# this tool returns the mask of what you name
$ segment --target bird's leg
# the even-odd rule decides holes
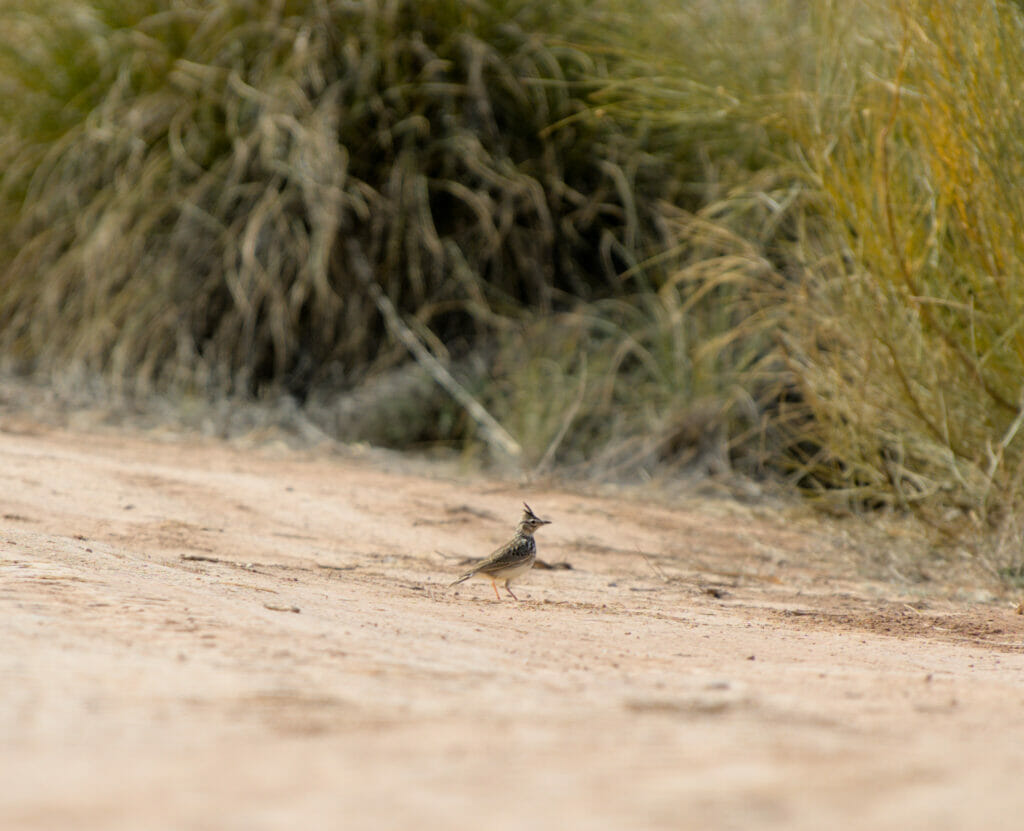
[[[492,588],[493,588],[495,592],[496,597],[500,602],[500,596],[497,589],[497,585],[495,581],[492,581]]]
[[[518,602],[518,598],[512,591],[510,587],[510,581],[506,579],[505,584],[505,588],[508,593]]]

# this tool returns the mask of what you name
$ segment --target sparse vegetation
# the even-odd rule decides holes
[[[417,369],[359,276],[359,260],[410,331],[519,444],[527,468],[619,477],[684,470],[771,475],[833,505],[915,510],[949,533],[972,532],[996,573],[1016,573],[1022,558],[1016,514],[1024,498],[1024,200],[1017,184],[1024,166],[1024,111],[1015,92],[1024,80],[1024,24],[1018,4],[882,0],[866,4],[726,1],[650,8],[629,1],[296,3],[14,0],[4,6],[0,69],[0,349],[9,370],[101,377],[117,389],[205,397],[291,395],[335,434],[403,445],[439,442],[480,449],[478,423]]]
[[[1024,302],[1024,205],[1015,182],[1024,166],[1024,145],[1015,138],[1024,126],[1024,108],[1010,91],[1024,81],[1023,24],[1018,5],[908,2],[892,3],[875,34],[832,64],[829,99],[819,98],[798,138],[820,197],[821,218],[805,277],[787,349],[813,420],[801,428],[815,435],[804,458],[807,481],[859,504],[887,504],[919,510],[944,530],[960,536],[967,527],[986,533],[993,562],[1021,562],[1019,511],[1024,479],[1024,344],[1021,313]]]

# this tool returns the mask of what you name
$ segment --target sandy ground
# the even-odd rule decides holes
[[[453,475],[442,468],[417,470],[374,456],[97,431],[77,432],[7,418],[0,433],[0,829],[629,829],[1020,829],[1024,812],[1024,623],[1009,595],[956,601],[949,592],[865,578],[855,532],[797,511],[709,498],[658,499],[650,494],[580,494],[568,488]],[[485,555],[510,536],[524,499],[554,523],[537,533],[542,560],[571,563],[572,570],[534,570],[517,588],[522,602],[496,601],[487,582],[448,587],[464,557]]]

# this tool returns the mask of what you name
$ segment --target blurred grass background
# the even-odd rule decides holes
[[[607,479],[737,475],[784,483],[837,510],[912,510],[1011,580],[1023,574],[1018,512],[1024,495],[1024,193],[1019,186],[1024,166],[1024,21],[1019,3],[905,0],[809,3],[792,0],[644,3],[635,0],[302,2],[239,0],[7,0],[0,12],[0,365],[9,373],[178,400],[290,400],[331,436],[401,447],[450,446],[473,458],[493,456],[495,429],[508,437],[520,468]]]

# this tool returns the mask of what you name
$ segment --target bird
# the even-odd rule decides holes
[[[549,520],[540,519],[524,501],[524,511],[513,538],[452,583],[449,588],[474,577],[491,580],[497,599],[501,599],[497,587],[497,581],[504,580],[504,589],[518,602],[518,597],[511,591],[510,582],[524,574],[532,568],[536,559],[537,548],[533,535],[538,528],[546,524],[551,524]]]

